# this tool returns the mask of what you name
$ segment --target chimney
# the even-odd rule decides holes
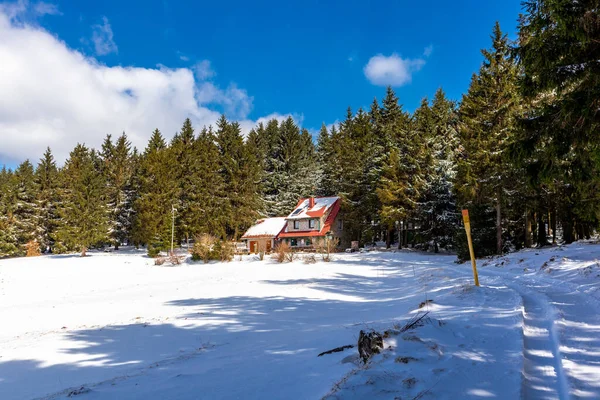
[[[312,209],[313,208],[315,204],[315,200],[314,197],[310,197],[309,200],[309,209]]]

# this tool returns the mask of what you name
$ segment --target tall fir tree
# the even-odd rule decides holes
[[[486,206],[495,208],[495,249],[490,249],[480,244],[479,249],[482,255],[494,252],[501,254],[504,250],[503,239],[507,231],[505,226],[506,214],[503,209],[509,200],[508,196],[515,192],[517,182],[512,172],[513,166],[509,159],[508,148],[515,131],[515,120],[519,111],[519,101],[517,82],[519,72],[506,35],[500,30],[500,25],[496,22],[491,36],[492,46],[490,50],[482,50],[484,61],[478,74],[473,76],[468,92],[464,95],[460,108],[460,119],[459,130],[462,153],[458,163],[456,186],[462,206],[467,208],[473,207],[484,210]],[[485,219],[485,212],[479,219]],[[488,239],[481,242],[489,243]]]
[[[107,206],[110,214],[108,235],[112,244],[117,251],[121,244],[129,242],[131,237],[131,227],[133,208],[133,164],[131,150],[131,145],[124,132],[113,145],[111,135],[107,135],[102,146],[102,150],[100,154],[102,159],[102,173],[105,180],[105,187]]]
[[[556,228],[556,218],[560,220],[565,242],[569,243],[578,238],[589,237],[591,229],[597,226],[600,219],[600,207],[597,200],[600,193],[600,153],[598,99],[600,95],[600,48],[598,44],[599,31],[598,1],[574,2],[551,0],[528,0],[523,2],[525,14],[521,16],[517,52],[524,74],[521,83],[522,94],[529,106],[520,121],[519,135],[513,146],[515,158],[525,169],[539,204],[537,212],[538,226],[538,243],[545,243],[544,215],[550,210],[549,224]]]
[[[35,179],[38,189],[37,199],[38,205],[38,225],[40,229],[39,236],[41,249],[45,252],[52,249],[54,242],[53,236],[59,222],[59,218],[57,209],[59,205],[58,188],[58,169],[50,148],[48,147],[43,156],[39,161],[35,173]]]
[[[383,104],[381,119],[381,133],[387,146],[389,146],[390,150],[382,170],[382,177],[377,192],[381,205],[380,215],[383,226],[387,228],[387,247],[391,245],[392,237],[396,223],[403,222],[407,229],[412,218],[425,183],[422,168],[422,153],[423,149],[419,147],[419,143],[410,127],[409,115],[403,111],[393,90],[389,86]]]
[[[133,239],[138,244],[147,244],[149,252],[169,249],[171,238],[171,223],[172,209],[175,205],[177,198],[176,183],[172,178],[172,169],[169,150],[160,131],[156,129],[153,133],[145,150],[139,160],[139,193],[134,204],[135,216],[133,228]]]
[[[20,250],[18,240],[18,233],[15,222],[14,211],[16,201],[16,186],[13,172],[4,166],[0,171],[0,258],[11,257],[20,255]]]
[[[98,173],[100,169],[101,160],[94,150],[89,149],[79,143],[70,154],[61,173],[61,203],[59,209],[60,222],[54,238],[68,249],[76,250],[81,252],[81,256],[85,256],[87,251],[90,247],[105,244],[109,239],[108,235],[109,213],[106,203],[105,183],[102,174]]]
[[[18,241],[20,250],[20,254],[25,254],[27,250],[27,244],[31,241],[35,241],[39,248],[40,236],[41,231],[38,222],[39,211],[38,204],[36,200],[38,191],[34,176],[35,172],[33,166],[28,159],[18,166],[14,173],[16,196],[16,202],[13,215],[15,219]]]
[[[231,123],[223,116],[217,121],[216,142],[219,153],[219,171],[223,180],[226,199],[226,204],[224,208],[228,213],[224,218],[227,236],[237,240],[241,235],[255,220],[259,214],[257,210],[260,203],[258,164],[244,142],[239,124],[235,122]]]

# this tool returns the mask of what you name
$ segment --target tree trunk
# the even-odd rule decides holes
[[[566,219],[566,220],[562,222],[563,232],[563,239],[566,244],[570,244],[574,241],[572,220],[568,219]]]
[[[398,231],[398,249],[402,249],[403,245],[402,246],[403,242],[402,238],[403,234],[403,231],[404,230],[400,229]]]
[[[502,254],[502,230],[501,207],[501,189],[498,189],[496,209],[496,226],[497,254],[500,255]]]
[[[584,223],[583,226],[583,231],[585,239],[588,240],[591,238],[590,226],[589,223]]]
[[[538,247],[541,247],[547,245],[546,228],[545,230],[544,217],[543,219],[544,214],[543,212],[539,212],[537,213],[538,223],[538,227],[537,231],[538,235],[537,244],[538,242]]]
[[[577,237],[577,240],[582,240],[583,238],[583,231],[581,222],[577,221],[575,225]]]
[[[552,244],[555,245],[556,245],[556,229],[557,225],[556,218],[556,213],[555,209],[553,209],[550,215],[550,223],[552,231]]]
[[[386,232],[386,248],[389,249],[390,249],[391,245],[392,233],[390,228],[388,228]]]
[[[531,237],[532,232],[532,228],[530,212],[527,210],[525,213],[525,246],[526,248],[530,248],[532,243],[532,235]]]
[[[85,247],[82,248],[81,257],[86,257],[87,248]]]
[[[119,249],[119,244],[117,243],[115,243],[114,248],[115,251],[118,251]]]

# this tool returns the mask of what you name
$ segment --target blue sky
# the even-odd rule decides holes
[[[44,86],[49,79],[53,88],[42,88],[39,96],[33,88],[19,86],[11,76],[11,90],[33,109],[53,90],[68,98],[69,103],[52,115],[58,98],[48,99],[48,109],[31,118],[51,123],[30,128],[32,121],[22,121],[3,130],[3,119],[12,120],[0,112],[0,136],[21,136],[20,129],[35,130],[26,151],[18,149],[16,138],[0,151],[0,163],[14,164],[26,157],[36,158],[45,144],[59,147],[57,158],[63,158],[80,138],[94,147],[106,133],[132,132],[134,144],[141,147],[150,134],[149,127],[128,118],[149,119],[169,138],[178,127],[182,116],[192,114],[197,125],[209,124],[220,111],[243,121],[246,129],[262,117],[291,115],[306,128],[317,130],[322,123],[330,124],[344,118],[346,108],[368,107],[374,97],[382,98],[387,82],[392,84],[406,109],[412,111],[425,95],[429,97],[441,86],[451,98],[459,100],[481,62],[480,49],[490,45],[489,35],[496,19],[511,38],[515,36],[520,0],[487,1],[375,2],[309,0],[300,2],[260,1],[228,1],[198,2],[141,0],[91,2],[85,1],[21,2],[3,3],[9,26],[4,28],[11,37],[22,37],[30,46],[0,46],[0,55],[12,54],[21,62],[32,59],[45,39],[34,37],[40,31],[56,40],[42,60],[44,65],[57,63],[56,69],[36,86]],[[83,120],[87,112],[69,112],[69,104],[80,104],[89,100],[91,109],[107,111],[90,114],[90,125],[102,126],[96,130],[87,127]],[[59,86],[78,74],[95,78],[82,78],[79,86]],[[126,116],[117,108],[123,101],[130,108]],[[99,79],[89,90],[83,90],[90,80]],[[165,87],[171,87],[177,98],[173,101]],[[96,98],[105,88],[108,99]],[[41,71],[31,70],[21,74],[40,75]],[[156,116],[167,107],[171,115]],[[136,67],[135,71],[121,71],[120,67]],[[103,122],[112,115],[118,115],[109,123]],[[147,75],[160,72],[156,80]],[[75,65],[82,56],[84,65]],[[166,86],[156,84],[164,78]],[[20,54],[28,49],[34,54]],[[80,115],[74,123],[72,114]],[[128,87],[127,80],[137,82]],[[188,71],[188,75],[172,71]],[[201,106],[191,104],[195,99]]]

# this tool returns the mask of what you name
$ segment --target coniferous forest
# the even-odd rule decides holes
[[[49,147],[37,162],[25,161],[13,170],[0,170],[0,257],[24,256],[34,246],[57,253],[128,244],[166,250],[171,244],[171,218],[175,215],[175,243],[183,244],[202,233],[236,241],[255,220],[265,216],[286,216],[302,196],[341,196],[345,235],[341,242],[359,241],[362,246],[379,240],[429,251],[454,250],[462,260],[469,256],[459,210],[469,209],[476,255],[483,256],[529,247],[589,238],[600,225],[600,17],[593,2],[564,2],[556,0],[525,1],[516,42],[511,42],[498,24],[493,26],[489,48],[482,50],[482,64],[460,102],[447,98],[442,88],[409,114],[391,87],[366,109],[347,109],[343,121],[328,128],[324,124],[316,137],[290,119],[259,124],[244,137],[238,123],[222,116],[215,126],[194,127],[188,118],[174,137],[168,138],[156,129],[144,149],[133,148],[125,133],[115,137],[108,134],[99,150],[76,144],[63,166],[58,166]]]

